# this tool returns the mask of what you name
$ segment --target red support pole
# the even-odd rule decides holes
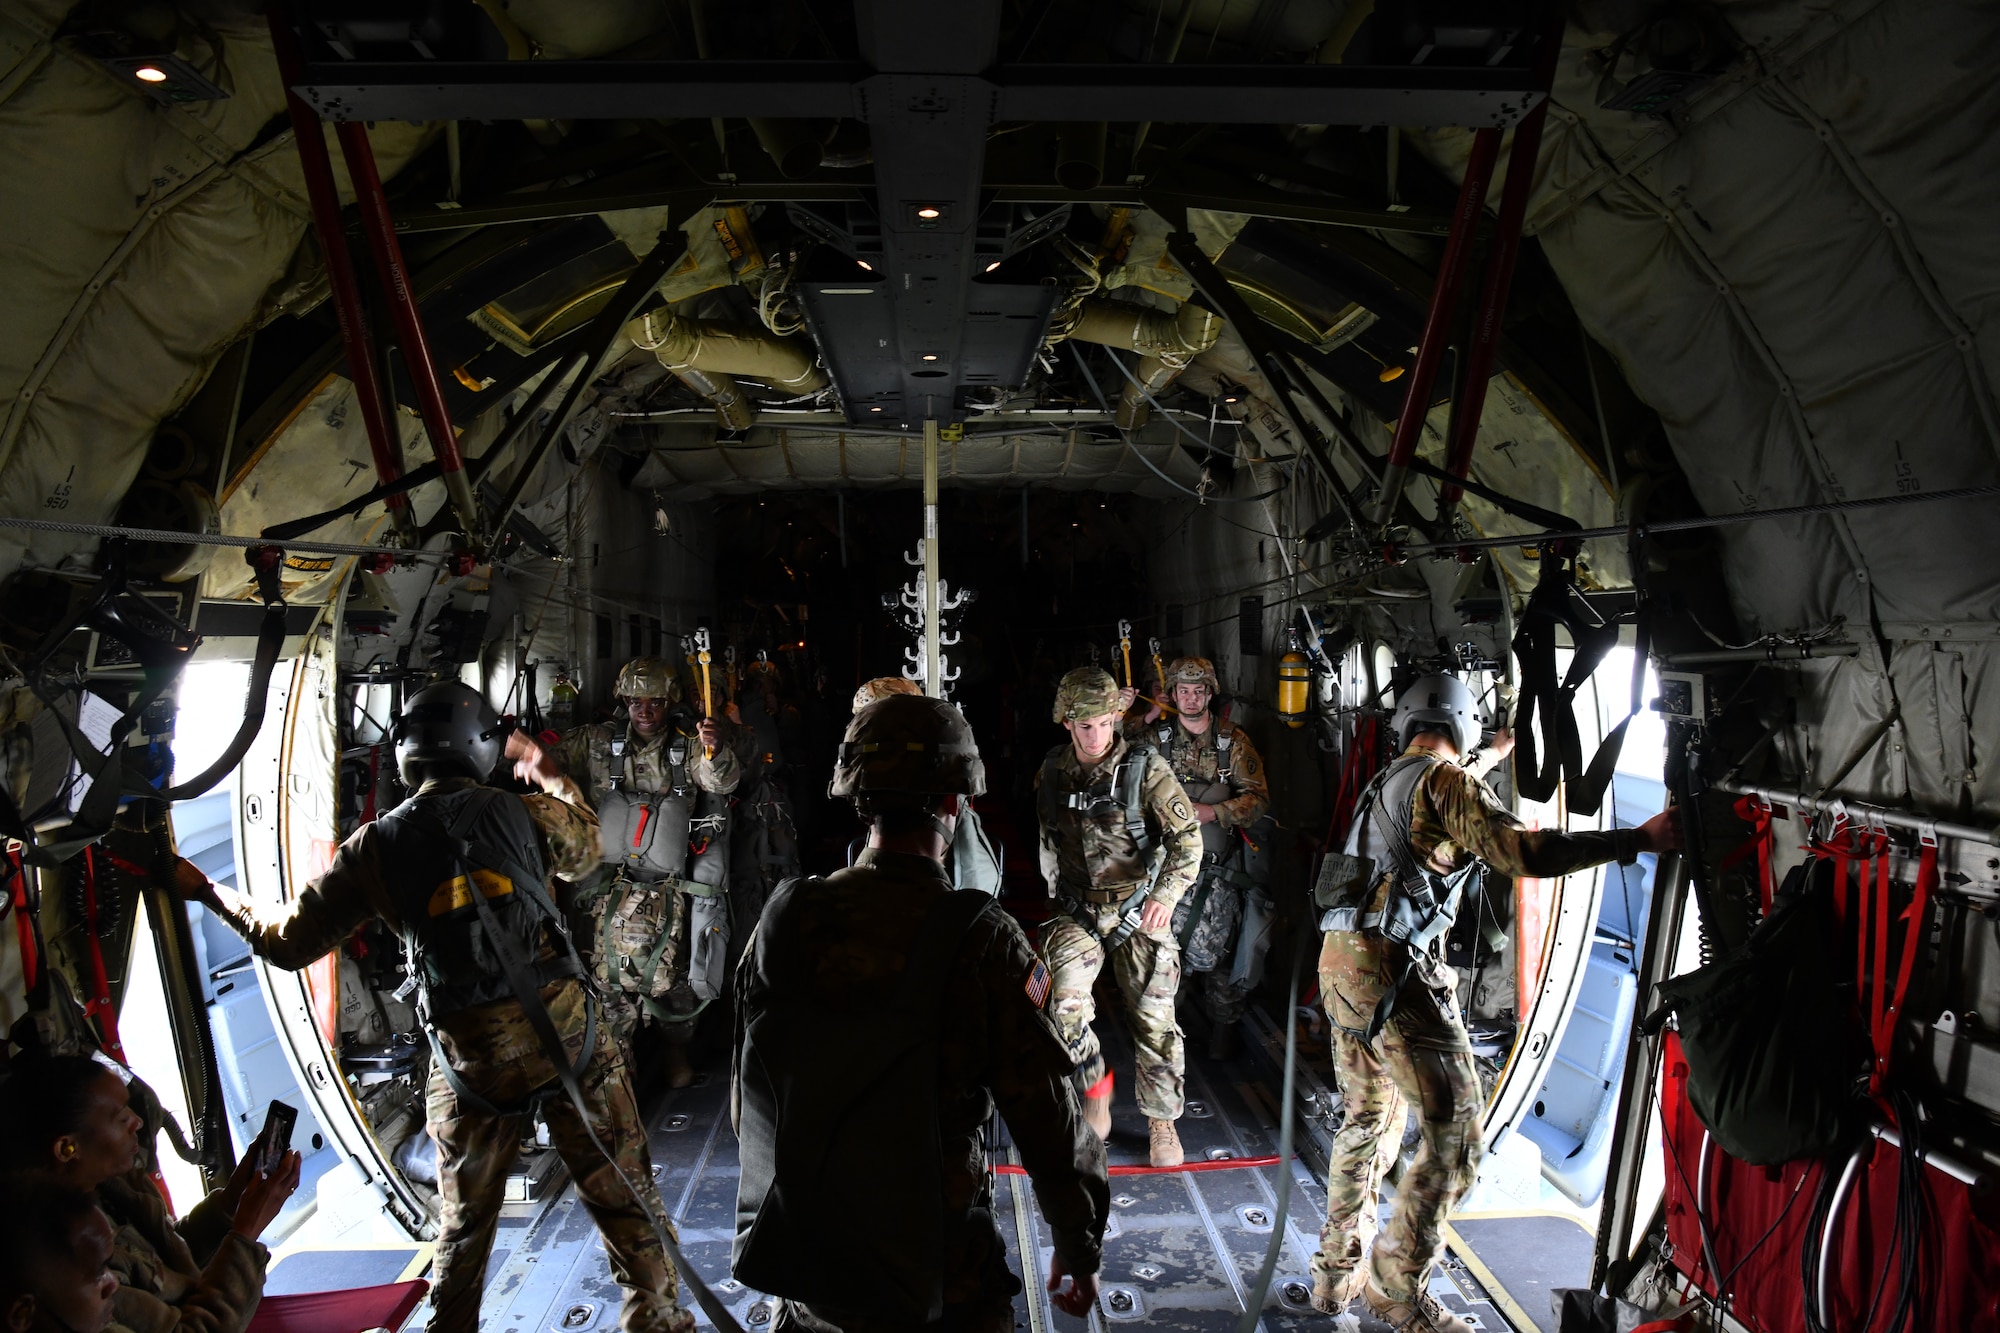
[[[401,343],[402,357],[415,388],[421,414],[452,505],[468,537],[478,536],[478,511],[418,309],[365,127],[356,121],[340,121],[335,127],[356,195],[361,222],[377,268],[384,281]]]
[[[1480,301],[1465,356],[1447,450],[1447,469],[1461,481],[1467,475],[1500,337],[1501,323],[1519,250],[1522,228],[1550,100],[1546,94],[1517,125],[1510,151],[1493,246],[1484,271]],[[1538,68],[1543,88],[1550,87],[1556,56],[1560,49],[1562,29],[1559,24],[1543,36]],[[1447,482],[1441,489],[1438,510],[1439,528],[1445,527],[1463,492],[1457,485]]]
[[[291,87],[302,76],[303,58],[295,35],[285,24],[276,5],[271,6],[268,16],[314,222],[327,270],[332,300],[378,478],[384,485],[401,479],[404,469],[400,437],[389,414],[372,341],[360,300],[358,280],[341,222],[339,198],[319,119]],[[407,494],[395,494],[383,501],[400,531],[415,531]]]
[[[1433,295],[1392,442],[1376,507],[1377,521],[1387,524],[1399,499],[1430,403],[1430,399],[1449,335],[1449,327],[1456,309],[1503,133],[1497,128],[1483,128],[1476,132]]]

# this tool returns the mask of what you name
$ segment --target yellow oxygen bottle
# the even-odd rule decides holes
[[[1310,699],[1311,670],[1307,656],[1302,649],[1296,628],[1288,631],[1288,650],[1280,657],[1278,667],[1278,699],[1277,710],[1291,729],[1304,727]]]

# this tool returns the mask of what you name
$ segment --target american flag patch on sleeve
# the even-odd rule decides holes
[[[1025,983],[1024,990],[1033,1005],[1038,1009],[1043,1008],[1051,986],[1051,975],[1043,962],[1037,959]]]

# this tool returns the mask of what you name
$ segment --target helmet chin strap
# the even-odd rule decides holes
[[[961,797],[954,795],[947,799],[944,809],[931,813],[930,820],[933,828],[939,835],[947,848],[953,843],[960,810]]]

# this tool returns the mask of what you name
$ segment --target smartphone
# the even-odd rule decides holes
[[[268,1107],[266,1119],[249,1152],[261,1174],[270,1175],[278,1169],[290,1147],[298,1113],[295,1108],[279,1100],[273,1100]]]

